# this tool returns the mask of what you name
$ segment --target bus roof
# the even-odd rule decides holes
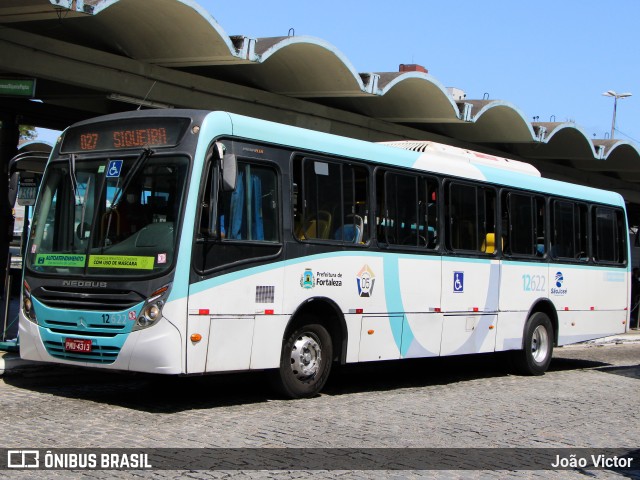
[[[624,198],[617,193],[550,179],[542,178],[538,170],[526,163],[432,142],[425,146],[425,152],[402,148],[403,142],[375,143],[300,128],[229,113],[233,124],[233,135],[315,152],[370,161],[381,164],[418,169],[424,171],[467,179],[485,181],[499,185],[513,187],[538,192],[593,201],[601,203],[624,207]]]
[[[208,111],[193,109],[157,109],[112,114],[77,123],[75,126],[91,122],[101,122],[127,118],[158,117],[162,116],[190,118],[195,121],[202,121],[202,135],[207,131],[207,124],[213,128],[207,133],[213,136],[228,135],[230,130],[214,131],[224,125],[229,125],[233,136],[322,154],[363,160],[385,165],[416,169],[427,172],[473,180],[486,181],[494,184],[561,196],[587,200],[624,207],[624,199],[620,194],[566,182],[542,178],[538,170],[526,163],[433,142],[411,141],[376,143],[316,131],[222,111]]]

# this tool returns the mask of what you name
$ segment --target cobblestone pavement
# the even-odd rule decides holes
[[[556,349],[549,373],[539,377],[511,376],[502,364],[504,356],[482,355],[350,366],[335,371],[321,397],[292,401],[279,399],[271,393],[265,373],[185,378],[153,378],[143,375],[111,374],[93,370],[55,369],[45,375],[6,376],[0,383],[0,406],[6,424],[0,433],[0,445],[10,448],[197,448],[204,447],[389,448],[524,448],[537,447],[640,448],[640,344],[576,346]],[[0,478],[176,478],[202,479],[219,478],[364,478],[640,478],[640,470],[622,473],[611,470],[547,470],[487,471],[455,469],[459,456],[451,462],[451,470],[317,471],[83,471],[0,471]]]

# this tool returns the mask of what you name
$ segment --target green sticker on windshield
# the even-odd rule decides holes
[[[151,256],[137,256],[115,255],[90,255],[88,266],[96,268],[119,268],[130,269],[153,270],[155,257]]]
[[[56,267],[84,267],[86,259],[86,255],[64,254],[38,254],[35,258],[35,266]]]

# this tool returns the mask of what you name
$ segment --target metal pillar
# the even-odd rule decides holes
[[[14,219],[12,211],[13,206],[9,204],[8,191],[8,168],[9,162],[17,153],[19,137],[19,128],[14,114],[0,113],[0,278],[0,293],[3,305],[0,322],[1,332],[3,336],[8,322],[7,313],[11,294],[10,287],[10,244],[13,234],[13,223]]]

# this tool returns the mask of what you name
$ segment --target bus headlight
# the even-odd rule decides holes
[[[33,308],[33,303],[31,299],[30,288],[26,280],[23,284],[22,303],[22,307],[24,316],[29,320],[37,324],[37,321],[35,311]]]
[[[168,284],[152,293],[143,306],[135,324],[132,330],[135,331],[150,327],[156,323],[162,316],[162,309],[170,292],[171,284]]]

